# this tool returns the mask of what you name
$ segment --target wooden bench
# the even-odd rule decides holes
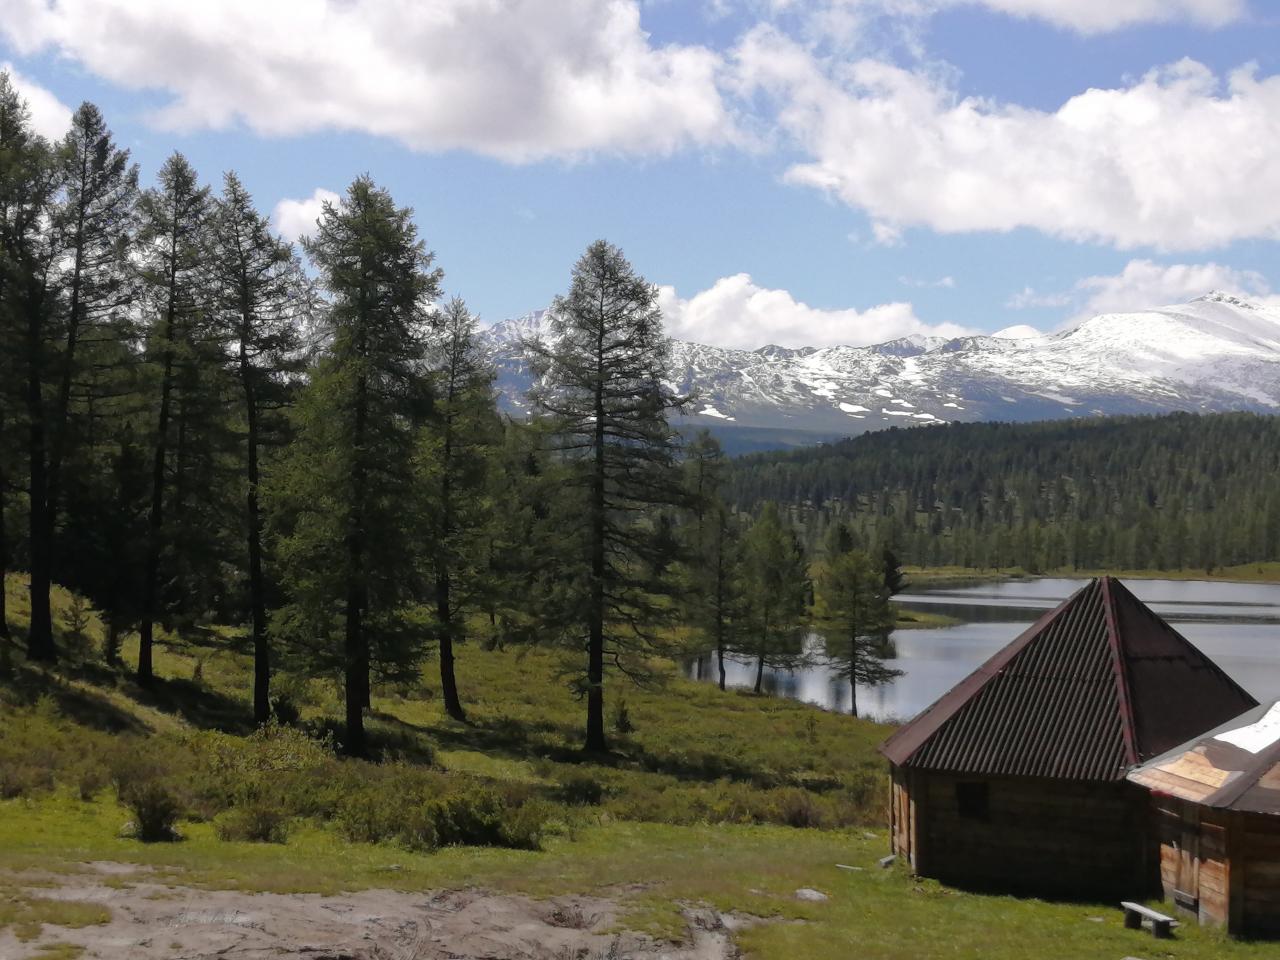
[[[1170,938],[1172,934],[1172,928],[1178,926],[1178,921],[1138,903],[1125,901],[1120,904],[1124,912],[1124,926],[1129,929],[1141,929],[1144,918],[1150,920],[1152,933],[1155,938]]]

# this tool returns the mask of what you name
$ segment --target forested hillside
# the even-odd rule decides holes
[[[1067,568],[1166,569],[1204,568],[1280,558],[1280,418],[1245,414],[1199,415],[1176,414],[1162,417],[1130,417],[1019,424],[958,424],[922,429],[893,429],[810,449],[751,455],[734,460],[729,479],[730,497],[739,509],[752,513],[771,500],[785,506],[811,545],[820,541],[826,528],[838,518],[866,545],[889,543],[907,563],[985,568],[1020,567],[1031,572]]]

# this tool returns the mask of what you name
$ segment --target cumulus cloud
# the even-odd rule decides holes
[[[1261,78],[1253,68],[1241,68],[1222,81],[1208,68],[1189,59],[1152,72],[1120,89],[1089,89],[1050,112],[956,94],[943,80],[878,61],[826,62],[770,26],[751,30],[736,51],[736,76],[745,91],[770,93],[777,101],[779,124],[811,159],[787,170],[788,181],[818,188],[871,215],[877,238],[891,240],[913,225],[945,233],[1033,229],[1067,239],[1171,250],[1205,249],[1240,239],[1280,237],[1280,123],[1280,76]]]
[[[1215,263],[1162,265],[1148,260],[1132,260],[1118,275],[1089,277],[1077,282],[1076,290],[1087,297],[1075,319],[1082,319],[1103,313],[1132,311],[1185,302],[1216,290],[1221,290],[1250,297],[1266,298],[1270,293],[1270,286],[1266,278],[1256,271],[1242,270]]]
[[[317,188],[310,197],[303,199],[282,199],[275,206],[272,215],[272,221],[277,232],[286,239],[297,241],[305,237],[313,236],[317,228],[317,222],[325,202],[336,204],[341,200],[337,193],[323,188]]]
[[[1073,307],[1073,311],[1065,325],[1070,326],[1099,314],[1137,311],[1186,302],[1216,290],[1226,291],[1270,304],[1277,303],[1266,277],[1255,271],[1243,270],[1212,262],[1199,264],[1160,264],[1147,259],[1136,259],[1129,262],[1119,274],[1090,276],[1077,281],[1070,290],[1044,293],[1028,288],[1008,301],[1009,307]]]
[[[60,101],[55,94],[19,72],[9,62],[0,63],[0,73],[7,73],[20,96],[26,101],[30,114],[32,128],[41,135],[52,140],[62,138],[67,132],[71,124],[72,110]]]
[[[721,56],[697,45],[654,45],[641,27],[638,0],[434,0],[227,0],[217,3],[176,3],[166,0],[5,0],[0,33],[22,53],[53,50],[119,86],[168,92],[173,99],[154,116],[161,125],[176,129],[223,128],[242,122],[261,134],[285,135],[324,130],[350,130],[388,137],[420,150],[466,149],[516,162],[603,152],[663,154],[691,144],[716,144],[732,138],[733,125],[716,83]]]
[[[659,297],[667,334],[678,339],[726,347],[753,349],[770,344],[792,347],[804,346],[867,345],[916,334],[952,337],[967,335],[974,331],[949,322],[931,326],[917,317],[911,303],[888,303],[863,310],[814,308],[795,299],[789,291],[760,287],[746,272],[719,279],[713,286],[687,299],[680,298],[672,286],[660,286]]]

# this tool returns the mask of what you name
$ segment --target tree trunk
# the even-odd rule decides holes
[[[856,687],[856,681],[851,675],[850,680],[850,688],[851,700],[850,715],[855,718],[859,716],[858,709]]]
[[[29,658],[34,661],[53,662],[58,656],[53,640],[50,604],[51,574],[50,525],[48,513],[48,494],[46,429],[42,390],[43,349],[41,315],[34,297],[33,302],[28,304],[26,401],[29,424],[29,481],[30,595],[31,615],[27,649]]]
[[[247,438],[246,462],[247,472],[246,510],[248,525],[248,572],[254,664],[253,705],[255,723],[264,724],[270,719],[270,682],[271,672],[269,640],[267,635],[265,589],[262,565],[262,520],[259,496],[260,481],[258,412],[252,370],[248,355],[247,340],[250,335],[251,317],[247,303],[242,302],[243,325],[240,338],[239,365],[245,400]],[[247,301],[247,293],[242,293],[242,301]]]
[[[443,568],[437,579],[437,611],[441,626],[439,642],[439,653],[441,686],[446,713],[457,721],[466,722],[465,712],[460,702],[455,675],[455,659],[453,645],[453,612],[451,608],[450,589],[450,579],[447,568]]]
[[[262,561],[262,521],[259,493],[260,478],[259,474],[256,401],[250,394],[247,419],[248,427],[247,487],[246,504],[248,524],[248,542],[249,582],[253,640],[254,674],[253,698],[255,722],[262,724],[270,718],[270,687],[271,669],[269,640],[267,632],[265,589]]]
[[[11,636],[7,618],[7,580],[9,553],[5,511],[7,496],[7,480],[5,475],[3,458],[0,456],[0,652],[0,665],[7,666],[9,651],[8,642]],[[0,451],[4,451],[4,416],[0,408]]]
[[[718,658],[719,688],[723,692],[726,688],[725,650],[722,642],[717,649]]]
[[[353,442],[354,457],[351,512],[347,534],[347,593],[344,659],[345,665],[346,753],[353,756],[365,756],[366,748],[363,711],[370,701],[369,677],[370,663],[368,640],[363,631],[363,615],[368,599],[363,570],[364,558],[364,499],[366,495],[365,442],[368,395],[367,375],[362,371],[356,383]],[[363,330],[358,350],[362,359],[366,354]]]
[[[75,236],[75,250],[69,299],[68,322],[65,351],[58,390],[57,403],[52,424],[52,440],[48,476],[48,510],[51,527],[50,536],[52,540],[61,494],[62,467],[67,447],[71,389],[74,377],[74,363],[83,311],[82,294],[84,266],[84,236],[86,213],[84,202],[88,172],[88,151],[80,151],[80,204],[77,213],[77,224]]]
[[[104,652],[104,659],[109,666],[114,666],[118,663],[120,646],[120,628],[115,616],[107,615],[107,634]]]
[[[454,613],[451,604],[450,540],[453,534],[454,517],[453,513],[451,473],[453,466],[453,404],[455,400],[455,375],[451,372],[450,377],[444,426],[441,489],[441,542],[437,546],[438,553],[437,580],[437,612],[441,627],[439,642],[439,656],[441,687],[447,714],[457,721],[466,722],[466,716],[460,701],[456,682],[454,648]]]
[[[759,656],[757,664],[757,668],[754,689],[754,694],[761,694],[764,668],[764,656]]]
[[[604,319],[602,315],[597,340],[597,367],[595,387],[594,458],[590,508],[591,538],[591,589],[589,613],[586,750],[604,752],[607,748],[604,721],[603,677],[604,673],[604,646],[603,623],[604,618],[605,530],[605,415],[603,398],[604,384]]]

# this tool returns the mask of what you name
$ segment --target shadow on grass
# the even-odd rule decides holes
[[[0,690],[8,702],[30,707],[43,697],[51,697],[61,714],[78,724],[108,733],[148,733],[150,728],[133,714],[114,703],[100,691],[71,683],[70,677],[41,666],[12,661],[8,674],[0,679]]]
[[[210,729],[232,734],[247,735],[256,728],[250,705],[244,700],[232,697],[212,689],[200,682],[188,679],[155,677],[148,685],[141,685],[130,678],[124,689],[128,696],[139,703],[181,718],[188,723],[202,729]]]
[[[31,706],[42,696],[51,696],[62,713],[77,723],[108,732],[149,732],[151,727],[126,709],[112,702],[104,691],[112,690],[137,703],[180,718],[196,727],[238,734],[251,733],[255,726],[248,702],[220,693],[197,681],[156,677],[146,688],[137,683],[132,672],[122,664],[108,665],[98,661],[81,661],[66,659],[48,666],[30,663],[25,659],[23,637],[16,631],[8,648],[8,674],[0,677],[0,690],[10,702]]]

